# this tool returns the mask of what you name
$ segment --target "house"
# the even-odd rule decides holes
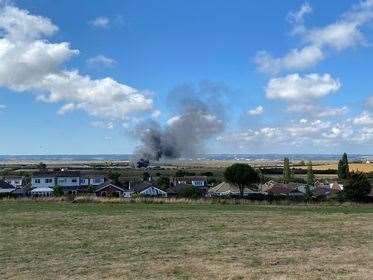
[[[122,187],[117,186],[110,182],[105,182],[107,183],[104,183],[98,187],[95,192],[96,196],[103,197],[123,197],[125,192],[125,189],[121,188]]]
[[[326,198],[332,193],[331,188],[327,187],[317,187],[313,190],[312,194],[314,198]]]
[[[128,189],[129,193],[132,192],[131,195],[134,193],[137,193],[142,196],[155,197],[167,197],[167,192],[164,191],[158,188],[158,186],[152,182],[142,181],[144,182],[138,182],[130,183]]]
[[[80,186],[98,186],[104,183],[105,182],[105,178],[104,175],[96,175],[89,174],[85,175],[81,175],[80,178]]]
[[[335,181],[335,182],[329,184],[331,185],[329,185],[331,190],[333,193],[337,193],[343,191],[343,184],[339,184],[339,183]]]
[[[12,196],[12,194],[15,190],[16,188],[10,184],[2,180],[0,180],[0,197],[8,197]]]
[[[8,176],[4,178],[4,181],[8,183],[13,186],[13,187],[18,188],[22,187],[23,183],[23,177],[21,176]]]
[[[288,186],[288,185],[280,183],[276,184],[278,185],[275,185],[269,189],[268,188],[267,192],[269,195],[278,196],[289,196],[290,193],[296,190],[297,189]]]
[[[207,177],[205,176],[185,176],[183,177],[177,177],[171,178],[171,185],[176,186],[174,185],[181,184],[189,184],[195,187],[199,187],[204,188],[202,187],[207,187]]]
[[[77,171],[68,171],[65,170],[61,171],[47,172],[49,171],[42,172],[38,172],[34,173],[31,179],[31,187],[34,188],[46,187],[47,188],[53,188],[57,186],[62,187],[65,194],[76,194],[79,192],[84,192],[88,186],[97,187],[101,185],[105,182],[105,177],[102,175],[91,175],[87,174],[83,175]]]
[[[241,194],[239,187],[233,184],[226,182],[222,182],[216,186],[209,189],[206,195],[208,197],[225,197],[240,196]],[[244,188],[244,197],[250,197],[254,198],[256,197],[261,198],[258,196],[262,196],[264,195],[260,192],[255,191],[248,188]]]
[[[31,190],[31,196],[36,197],[48,197],[53,196],[53,189],[48,187],[38,187]]]

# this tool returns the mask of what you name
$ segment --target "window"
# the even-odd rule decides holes
[[[33,181],[37,184],[40,184],[41,180],[40,179],[36,179]]]
[[[72,183],[76,183],[77,181],[77,179],[72,179],[72,181],[71,179]]]
[[[94,178],[94,183],[100,183],[101,182],[101,178]]]
[[[52,179],[48,178],[46,180],[45,178],[45,183],[49,183],[47,184],[52,183]]]

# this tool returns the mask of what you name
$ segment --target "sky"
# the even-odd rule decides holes
[[[182,89],[185,96],[191,93],[209,107],[212,99],[220,101],[202,114],[210,121],[219,123],[219,129],[203,135],[199,152],[210,153],[373,153],[373,0],[306,1],[247,1],[243,0],[227,1],[138,0],[78,1],[19,0],[11,1],[0,1],[0,154],[113,154],[132,153],[139,144],[139,138],[135,131],[147,123],[156,123],[163,129],[173,126],[182,119],[180,106],[171,101]]]

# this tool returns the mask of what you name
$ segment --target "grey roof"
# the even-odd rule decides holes
[[[111,185],[112,186],[117,189],[123,192],[125,191],[124,189],[120,187],[109,181],[107,182],[106,182],[102,184],[101,184],[98,186],[97,187],[95,191],[96,192],[100,191]]]
[[[144,181],[142,182],[131,182],[129,189],[129,190],[133,190],[135,192],[140,192],[150,187],[160,188],[153,182]]]
[[[15,189],[13,188],[15,187],[10,184],[2,180],[0,180],[0,189]]]
[[[0,190],[0,194],[9,194],[15,191],[15,188],[1,188]]]
[[[40,171],[33,173],[32,177],[78,177],[80,176],[80,172],[78,171]]]

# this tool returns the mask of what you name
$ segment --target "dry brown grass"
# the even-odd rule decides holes
[[[191,204],[95,203],[33,203],[8,201],[0,203],[0,272],[2,279],[370,279],[373,272],[373,211],[371,207],[355,207],[325,208],[321,211],[305,207],[281,207],[234,205]]]
[[[357,163],[350,163],[349,166],[349,170],[352,171],[358,171],[367,173],[372,172],[373,172],[373,164]],[[314,165],[313,168],[315,170],[337,170],[337,163],[332,163],[334,164],[326,164]],[[307,166],[297,166],[297,168],[307,168]]]

